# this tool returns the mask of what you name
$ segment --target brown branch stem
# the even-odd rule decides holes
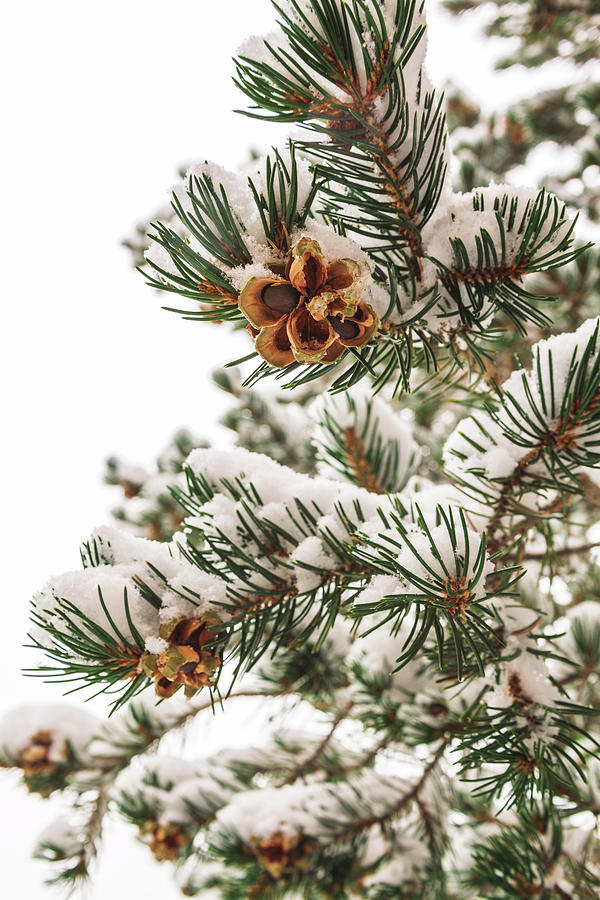
[[[582,543],[581,545],[570,547],[569,546],[551,550],[552,556],[561,558],[588,552],[600,546],[600,541]],[[529,561],[542,560],[547,557],[548,552],[538,552],[534,553],[528,553],[523,556],[523,561]]]
[[[420,792],[433,772],[444,753],[448,745],[450,738],[446,737],[440,744],[437,750],[425,767],[419,780],[389,809],[381,815],[374,815],[358,821],[343,831],[337,838],[339,840],[364,831],[375,825],[381,825],[400,814],[414,800],[416,801]]]
[[[300,761],[276,787],[282,787],[291,784],[311,771],[333,738],[337,729],[341,723],[348,715],[353,705],[351,700],[336,714],[329,730],[311,754],[305,759]]]
[[[369,462],[365,452],[363,440],[354,427],[349,427],[344,430],[344,446],[349,458],[352,467],[353,477],[355,482],[358,486],[363,487],[372,493],[382,494],[385,493],[384,489],[380,486],[377,478]]]

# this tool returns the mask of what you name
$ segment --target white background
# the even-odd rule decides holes
[[[224,398],[210,386],[209,371],[241,353],[225,329],[184,321],[160,309],[161,299],[146,286],[119,244],[135,223],[162,206],[178,165],[202,157],[233,167],[247,160],[249,146],[264,148],[283,139],[285,130],[234,115],[230,110],[245,103],[231,83],[231,54],[247,35],[272,30],[273,16],[268,0],[130,0],[29,2],[21,0],[4,13],[0,62],[6,94],[2,119],[2,287],[3,331],[1,355],[3,403],[1,540],[2,560],[0,711],[19,703],[57,700],[61,689],[20,675],[19,668],[36,664],[35,652],[23,650],[29,597],[51,574],[79,566],[78,545],[95,525],[105,522],[116,495],[99,482],[105,457],[114,452],[133,462],[150,463],[180,424],[223,443],[229,439],[216,425]],[[473,20],[461,25],[441,14],[436,0],[431,17],[430,68],[439,84],[450,74],[480,101],[496,107],[538,87],[561,82],[564,72],[490,75],[494,45],[477,38]],[[36,833],[60,809],[60,801],[44,803],[23,794],[16,776],[0,773],[0,895],[19,900],[40,900],[53,894],[41,886],[46,869],[28,858]],[[111,826],[96,879],[86,894],[92,900],[167,900],[181,895],[172,885],[169,867],[157,867],[126,826]]]

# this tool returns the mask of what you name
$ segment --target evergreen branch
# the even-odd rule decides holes
[[[522,557],[522,562],[544,560],[550,555],[554,558],[562,558],[575,555],[586,554],[600,546],[600,541],[594,541],[572,546],[568,546],[557,548],[550,548],[543,553],[537,552],[526,552]]]
[[[417,802],[420,793],[436,769],[448,746],[450,738],[443,740],[424,768],[422,774],[412,787],[397,801],[382,814],[369,816],[354,823],[337,835],[336,839],[341,841],[367,830],[375,826],[383,826],[392,819],[396,818],[409,807],[412,802]]]
[[[311,753],[307,759],[301,759],[298,763],[278,785],[280,787],[292,784],[299,778],[303,777],[306,773],[311,772],[325,750],[331,742],[339,726],[347,717],[351,710],[353,705],[353,701],[349,701],[346,705],[341,708],[334,718],[328,731],[321,741]]]
[[[50,862],[56,865],[60,863],[59,871],[46,880],[46,884],[66,888],[70,893],[83,885],[91,875],[91,866],[98,853],[103,823],[108,803],[108,784],[102,783],[93,793],[92,798],[76,804],[75,815],[82,812],[86,815],[84,822],[61,836],[63,840],[44,834],[35,847],[34,858]]]
[[[187,708],[179,715],[167,715],[162,719],[148,712],[146,703],[140,703],[139,707],[133,702],[126,708],[126,716],[132,718],[131,726],[126,725],[128,738],[125,744],[118,731],[113,734],[110,725],[97,737],[102,743],[93,755],[94,759],[94,767],[115,779],[138,756],[154,751],[166,734],[180,731],[202,712],[210,709],[214,713],[217,707],[226,701],[237,698],[276,697],[285,696],[293,691],[258,689],[243,689],[220,696],[216,701],[214,696],[200,703],[187,702]],[[112,746],[118,751],[116,757],[109,754]]]
[[[331,470],[345,479],[375,494],[383,494],[399,491],[405,483],[414,459],[414,445],[409,427],[398,421],[391,406],[379,398],[372,398],[365,394],[347,393],[339,397],[324,397],[316,407],[317,424],[313,437],[313,442],[317,449],[319,470],[326,474]]]
[[[355,428],[346,428],[344,431],[344,447],[351,465],[355,483],[373,493],[384,493],[379,485],[375,474],[370,466],[362,438],[356,432]]]
[[[475,191],[457,201],[450,213],[449,232],[446,237],[447,244],[436,234],[444,225],[436,218],[427,234],[426,242],[434,242],[427,252],[438,268],[443,288],[458,308],[484,309],[489,300],[522,332],[524,321],[530,320],[543,327],[549,323],[549,319],[534,306],[535,302],[553,299],[529,292],[521,283],[528,274],[550,271],[569,264],[587,250],[590,245],[575,246],[573,237],[576,220],[570,220],[564,205],[560,206],[556,198],[542,190],[538,194],[522,197],[516,191],[511,197],[506,187],[501,194],[496,187],[482,191]],[[475,232],[469,235],[471,228],[462,218],[471,207]]]
[[[403,73],[413,57],[419,54],[424,28],[418,24],[414,2],[398,4],[394,33],[388,33],[382,17],[378,18],[373,0],[356,0],[352,7],[329,0],[319,0],[319,28],[302,21],[298,4],[290,15],[278,7],[285,42],[280,47],[264,42],[272,63],[244,54],[237,63],[237,84],[261,110],[245,113],[260,118],[302,122],[318,133],[334,134],[333,144],[306,144],[306,148],[327,160],[319,168],[327,191],[329,182],[349,183],[345,166],[352,170],[352,199],[369,204],[377,222],[388,211],[394,236],[408,247],[413,271],[420,277],[419,257],[423,254],[419,228],[431,214],[438,199],[445,172],[443,156],[445,125],[439,102],[421,84],[404,86]],[[339,42],[340,27],[363,43],[365,22],[377,46],[374,60],[365,52],[358,59],[351,40]],[[374,109],[379,100],[385,112]]]

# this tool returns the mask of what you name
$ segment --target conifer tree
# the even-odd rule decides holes
[[[551,143],[552,152],[543,168],[543,183],[562,199],[582,210],[594,222],[598,220],[600,193],[598,167],[600,163],[600,137],[597,112],[600,95],[600,81],[596,65],[600,32],[600,4],[593,0],[577,2],[539,2],[535,0],[516,0],[510,3],[482,2],[478,0],[444,0],[449,12],[457,14],[485,8],[488,12],[486,34],[511,40],[512,52],[502,55],[496,64],[498,69],[513,69],[518,66],[536,68],[560,59],[564,67],[563,82],[560,86],[542,92],[484,115],[475,102],[455,87],[450,90],[447,105],[450,126],[453,132],[453,150],[460,164],[457,182],[461,190],[468,190],[488,180],[505,177],[508,171],[525,163],[545,144]]]
[[[426,6],[413,0],[289,0],[275,4],[276,31],[247,41],[236,59],[236,82],[247,98],[244,114],[293,125],[295,137],[235,174],[207,161],[192,165],[173,189],[171,207],[131,244],[145,278],[184,319],[201,320],[199,342],[215,327],[247,331],[248,355],[213,376],[230,404],[223,420],[238,440],[230,451],[217,450],[187,432],[178,432],[151,472],[111,458],[104,477],[124,493],[113,526],[97,529],[82,545],[82,569],[52,578],[33,600],[30,642],[46,660],[30,673],[109,699],[112,713],[105,721],[67,704],[16,709],[0,722],[0,765],[21,769],[25,786],[44,797],[64,791],[66,814],[39,837],[36,854],[51,864],[53,882],[75,888],[92,873],[107,812],[131,822],[156,859],[171,867],[184,895],[205,898],[367,898],[594,900],[600,887],[598,724],[600,621],[597,511],[600,503],[600,332],[597,255],[579,231],[571,198],[490,180],[514,164],[501,147],[477,144],[477,110],[467,123],[464,102],[449,104],[450,116],[472,130],[471,152],[483,179],[461,194],[451,184],[446,105],[425,70]],[[179,757],[161,753],[160,740],[191,721],[236,715],[236,703],[269,704],[271,729],[261,742]],[[534,66],[561,41],[572,20],[554,4],[547,29],[534,35],[501,14],[495,28],[521,36],[518,60]],[[575,3],[578,41],[597,28],[595,3]]]

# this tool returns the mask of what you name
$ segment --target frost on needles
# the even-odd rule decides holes
[[[213,326],[248,331],[248,357],[213,375],[228,407],[222,420],[235,437],[224,450],[181,430],[150,471],[111,457],[105,479],[124,492],[114,525],[95,529],[82,546],[82,569],[51,578],[33,600],[30,640],[38,652],[30,672],[110,700],[111,716],[94,716],[75,706],[36,706],[11,712],[0,723],[0,766],[21,770],[26,788],[44,797],[63,791],[70,805],[38,839],[36,855],[52,864],[54,881],[74,888],[91,873],[107,812],[130,823],[158,862],[171,865],[184,895],[211,898],[366,898],[594,900],[600,886],[598,729],[600,642],[598,535],[600,496],[600,323],[586,249],[576,237],[576,214],[543,188],[488,183],[464,193],[454,190],[444,103],[427,76],[424,6],[411,0],[291,0],[276,4],[277,31],[245,41],[236,60],[236,82],[248,99],[247,115],[297,125],[298,137],[234,174],[209,161],[193,164],[172,191],[172,208],[151,225],[142,271],[154,289],[181,297],[183,318],[204,320],[198,340],[208,340]],[[245,711],[258,726],[251,738],[236,726],[228,746],[214,747],[210,717],[235,719]],[[551,297],[538,286],[561,277],[567,296]]]

